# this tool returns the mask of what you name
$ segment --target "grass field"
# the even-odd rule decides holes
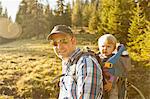
[[[57,97],[59,89],[57,85],[58,80],[56,83],[51,83],[52,79],[58,75],[59,74],[61,74],[61,61],[57,58],[53,52],[52,48],[46,40],[34,40],[24,39],[26,40],[21,40],[10,42],[9,43],[0,45],[0,99],[54,99]],[[146,97],[146,99],[150,99],[149,90],[150,88],[149,69],[143,66],[138,66],[139,64],[136,66],[134,66],[130,74],[130,78],[129,79],[143,92]],[[82,48],[86,45],[90,47],[92,49],[96,51],[97,51],[97,40],[96,42],[97,35],[87,34],[83,34],[81,35],[77,35],[78,42],[79,44],[78,46]],[[141,99],[136,97],[136,93],[133,93],[133,98],[131,99]]]

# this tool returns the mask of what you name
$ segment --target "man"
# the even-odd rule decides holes
[[[99,64],[95,57],[94,57],[91,55],[82,55],[80,56],[80,54],[82,51],[78,48],[76,48],[76,38],[73,34],[72,30],[68,27],[65,25],[56,25],[48,36],[48,40],[50,40],[51,41],[53,45],[54,51],[58,57],[62,60],[62,76],[60,79],[60,88],[59,99],[101,99],[102,95],[102,89],[103,91],[102,82],[102,72]],[[79,55],[80,57],[77,60],[77,58]]]

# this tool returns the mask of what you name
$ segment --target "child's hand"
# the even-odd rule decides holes
[[[111,91],[112,87],[112,82],[107,80],[106,79],[106,84],[104,86],[104,90],[107,92]]]

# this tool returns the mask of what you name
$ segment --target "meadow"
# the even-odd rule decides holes
[[[59,91],[58,83],[58,79],[54,82],[51,81],[58,75],[61,74],[61,60],[58,59],[53,52],[52,46],[50,45],[48,41],[44,40],[26,39],[22,40],[18,40],[4,44],[0,44],[0,99],[56,99],[57,96]],[[146,99],[150,99],[150,94],[149,96],[150,90],[150,72],[148,68],[142,65],[142,63],[138,62],[133,62],[132,69],[129,76],[129,80],[135,85],[143,92],[146,97]],[[82,48],[86,47],[84,46],[89,46],[92,50],[97,51],[98,51],[97,46],[97,41],[98,35],[90,34],[77,34],[78,46]],[[131,92],[132,96],[133,94],[133,99],[140,99],[136,94],[136,93]]]

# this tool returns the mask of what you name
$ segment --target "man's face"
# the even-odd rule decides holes
[[[59,58],[64,59],[69,57],[75,49],[76,45],[76,41],[75,38],[69,35],[60,33],[61,34],[53,34],[52,37],[52,43],[54,51]]]
[[[101,45],[99,45],[99,49],[102,55],[104,56],[108,56],[112,54],[112,53],[115,49],[115,45],[113,44],[107,43],[103,42],[105,43],[101,43]]]

